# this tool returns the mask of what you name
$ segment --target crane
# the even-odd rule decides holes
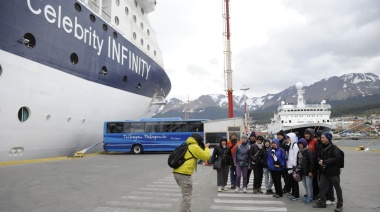
[[[228,115],[229,119],[234,117],[233,110],[233,98],[232,79],[231,58],[230,31],[230,23],[229,18],[230,20],[229,9],[229,1],[231,0],[224,0],[223,5],[223,16],[225,24],[224,27],[224,32],[223,34],[225,38],[224,60],[224,66],[225,88],[227,92],[228,96]]]

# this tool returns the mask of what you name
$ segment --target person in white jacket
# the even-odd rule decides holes
[[[287,139],[290,139],[290,144],[288,154],[288,159],[286,163],[287,170],[289,182],[290,182],[291,192],[289,196],[290,200],[299,200],[299,187],[298,183],[293,177],[293,172],[295,169],[297,165],[297,156],[299,149],[298,144],[297,146],[298,139],[295,133],[288,133],[286,136]]]

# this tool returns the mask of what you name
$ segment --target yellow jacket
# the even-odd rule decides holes
[[[173,169],[173,172],[176,173],[188,175],[192,175],[197,164],[197,159],[200,159],[204,161],[208,161],[210,158],[210,150],[207,146],[204,151],[198,144],[196,140],[192,137],[189,137],[186,142],[188,145],[188,151],[185,153],[184,158],[186,159],[190,158],[190,159],[185,161],[179,168],[175,169]],[[192,156],[196,157],[195,158],[191,158]],[[193,155],[193,156],[190,153],[190,151]]]

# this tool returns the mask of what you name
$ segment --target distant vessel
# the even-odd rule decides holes
[[[24,0],[22,1],[0,1],[0,153],[0,162],[61,156],[71,156],[77,151],[102,141],[103,125],[105,120],[136,119],[151,116],[164,101],[171,89],[171,82],[163,67],[162,56],[147,14],[155,10],[156,0],[86,0],[44,1]]]
[[[271,120],[271,122],[268,126],[268,134],[275,134],[281,130],[282,130],[286,133],[291,132],[298,132],[299,136],[303,136],[303,132],[304,132],[306,128],[311,128],[315,131],[319,130],[326,131],[330,131],[332,126],[330,122],[331,109],[331,105],[327,104],[325,100],[322,100],[320,104],[305,104],[303,86],[301,82],[296,82],[297,96],[297,105],[287,104],[283,101],[279,107],[277,112]]]

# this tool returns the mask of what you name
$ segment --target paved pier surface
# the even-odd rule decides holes
[[[181,198],[181,193],[166,162],[169,154],[145,154],[141,155],[119,154],[105,155],[102,154],[83,158],[0,166],[0,212],[11,212],[63,212],[70,211],[113,212],[178,211]],[[193,212],[216,211],[333,211],[335,205],[329,206],[325,209],[313,209],[311,205],[306,205],[300,201],[291,201],[285,196],[278,199],[265,195],[252,194],[252,176],[251,176],[248,193],[236,193],[231,190],[217,193],[216,180],[216,172],[209,166],[200,165],[193,176],[194,185],[192,205]],[[380,153],[367,151],[355,151],[344,147],[345,155],[345,167],[341,176],[341,183],[344,199],[344,212],[380,211],[380,182],[379,178],[380,170]],[[302,185],[300,184],[300,195],[306,194]]]

